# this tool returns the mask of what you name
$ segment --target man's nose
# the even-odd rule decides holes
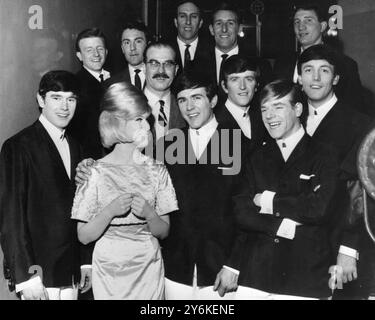
[[[95,57],[96,55],[96,57],[99,56],[99,51],[96,49],[95,48],[93,53]]]
[[[68,108],[68,103],[69,103],[67,99],[62,99],[61,106],[61,107],[63,110],[67,110]]]
[[[191,18],[192,17],[188,16],[186,22],[187,25],[191,25]]]
[[[246,88],[245,81],[245,79],[241,79],[240,82],[240,89],[243,90]]]
[[[147,120],[145,118],[142,122],[142,128],[146,130],[150,130],[150,126]]]
[[[222,32],[225,32],[223,33],[227,32],[228,28],[227,23],[223,23],[222,26]]]
[[[136,47],[135,42],[131,42],[130,45],[130,50],[133,51],[137,48]]]
[[[304,30],[306,28],[306,24],[304,22],[300,22],[299,24],[298,22],[298,30]]]
[[[320,73],[317,69],[317,71],[314,71],[313,75],[313,79],[317,81],[320,81],[321,76],[320,78]]]
[[[165,67],[164,63],[159,63],[159,68],[158,69],[159,73],[165,73]]]

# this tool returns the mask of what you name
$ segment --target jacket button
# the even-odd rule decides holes
[[[274,241],[275,243],[279,243],[279,239],[275,238]]]
[[[280,217],[280,213],[278,212],[276,212],[275,215],[276,217]]]

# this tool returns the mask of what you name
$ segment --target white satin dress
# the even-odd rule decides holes
[[[133,299],[155,300],[164,298],[164,268],[158,239],[152,235],[146,222],[131,212],[126,215],[114,218],[102,237],[97,240],[94,248],[92,265],[93,277],[92,281],[94,298],[101,300],[124,300]],[[165,166],[146,156],[143,165],[114,165],[98,160],[92,168],[92,173],[88,181],[77,189],[72,210],[72,219],[88,222],[101,212],[103,208],[120,195],[124,193],[140,193],[155,210],[158,215],[163,215],[178,210],[175,192],[168,172]]]

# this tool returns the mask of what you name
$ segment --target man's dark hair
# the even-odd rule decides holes
[[[236,55],[234,55],[225,60],[222,70],[223,78],[224,82],[227,83],[228,77],[231,74],[237,73],[241,73],[247,71],[252,71],[256,72],[256,80],[258,80],[259,76],[259,68],[256,62],[252,59],[240,54]]]
[[[204,88],[209,99],[211,101],[214,96],[217,95],[217,87],[216,83],[212,81],[211,77],[210,77],[204,73],[196,71],[188,71],[184,72],[177,77],[172,87],[172,90],[176,97],[180,91],[189,89]]]
[[[240,24],[242,20],[241,21],[241,16],[237,7],[232,3],[224,1],[217,3],[217,5],[213,10],[211,16],[211,23],[212,25],[214,23],[214,19],[217,12],[222,10],[234,12],[233,13],[236,15],[238,24]]]
[[[39,88],[38,92],[41,97],[45,98],[47,92],[51,91],[58,92],[58,91],[71,92],[79,97],[80,86],[79,81],[76,76],[72,73],[68,71],[60,70],[55,71],[50,71],[45,74],[40,81]]]
[[[175,19],[177,16],[178,12],[178,8],[182,5],[186,3],[191,3],[195,5],[199,10],[200,17],[202,20],[202,16],[201,9],[197,1],[193,0],[182,0],[178,1],[175,8],[176,8],[175,11]]]
[[[299,103],[303,103],[303,96],[301,91],[300,86],[294,83],[290,80],[284,79],[279,79],[274,81],[273,81],[266,85],[262,90],[259,95],[259,100],[261,105],[268,101],[270,99],[280,99],[290,94],[290,101],[292,105],[294,105],[299,102]]]
[[[298,60],[297,68],[298,70],[298,74],[301,75],[302,68],[302,64],[312,60],[325,60],[334,67],[334,75],[340,75],[341,71],[341,68],[337,54],[333,49],[328,46],[323,44],[315,45],[303,51],[301,55]]]
[[[76,40],[75,47],[76,48],[76,52],[80,52],[79,42],[83,39],[87,38],[96,37],[103,39],[103,40],[105,47],[107,47],[106,42],[106,38],[104,34],[100,29],[96,28],[89,28],[91,29],[86,29],[79,33]]]
[[[136,20],[137,21],[130,21],[126,23],[122,26],[121,31],[119,35],[120,39],[120,41],[122,40],[121,38],[124,31],[130,29],[134,29],[144,33],[146,41],[147,44],[150,38],[150,34],[148,29],[144,23]]]
[[[297,12],[298,11],[303,10],[314,11],[317,17],[319,22],[327,21],[328,19],[328,15],[327,13],[328,9],[326,10],[323,9],[322,6],[317,3],[311,2],[305,1],[307,2],[300,3],[294,6],[291,18],[294,20],[294,17]]]
[[[174,51],[174,62],[176,59],[176,52],[174,48],[173,48],[171,44],[165,41],[151,41],[147,46],[144,51],[144,61],[147,62],[147,53],[149,49],[154,47],[157,48],[168,48],[172,50],[173,53]]]

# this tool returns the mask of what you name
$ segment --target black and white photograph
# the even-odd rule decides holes
[[[133,306],[136,315],[176,318],[180,315],[239,315],[239,302],[261,300],[375,300],[375,2],[370,0],[0,0],[0,270],[0,300],[109,300],[144,301]]]

